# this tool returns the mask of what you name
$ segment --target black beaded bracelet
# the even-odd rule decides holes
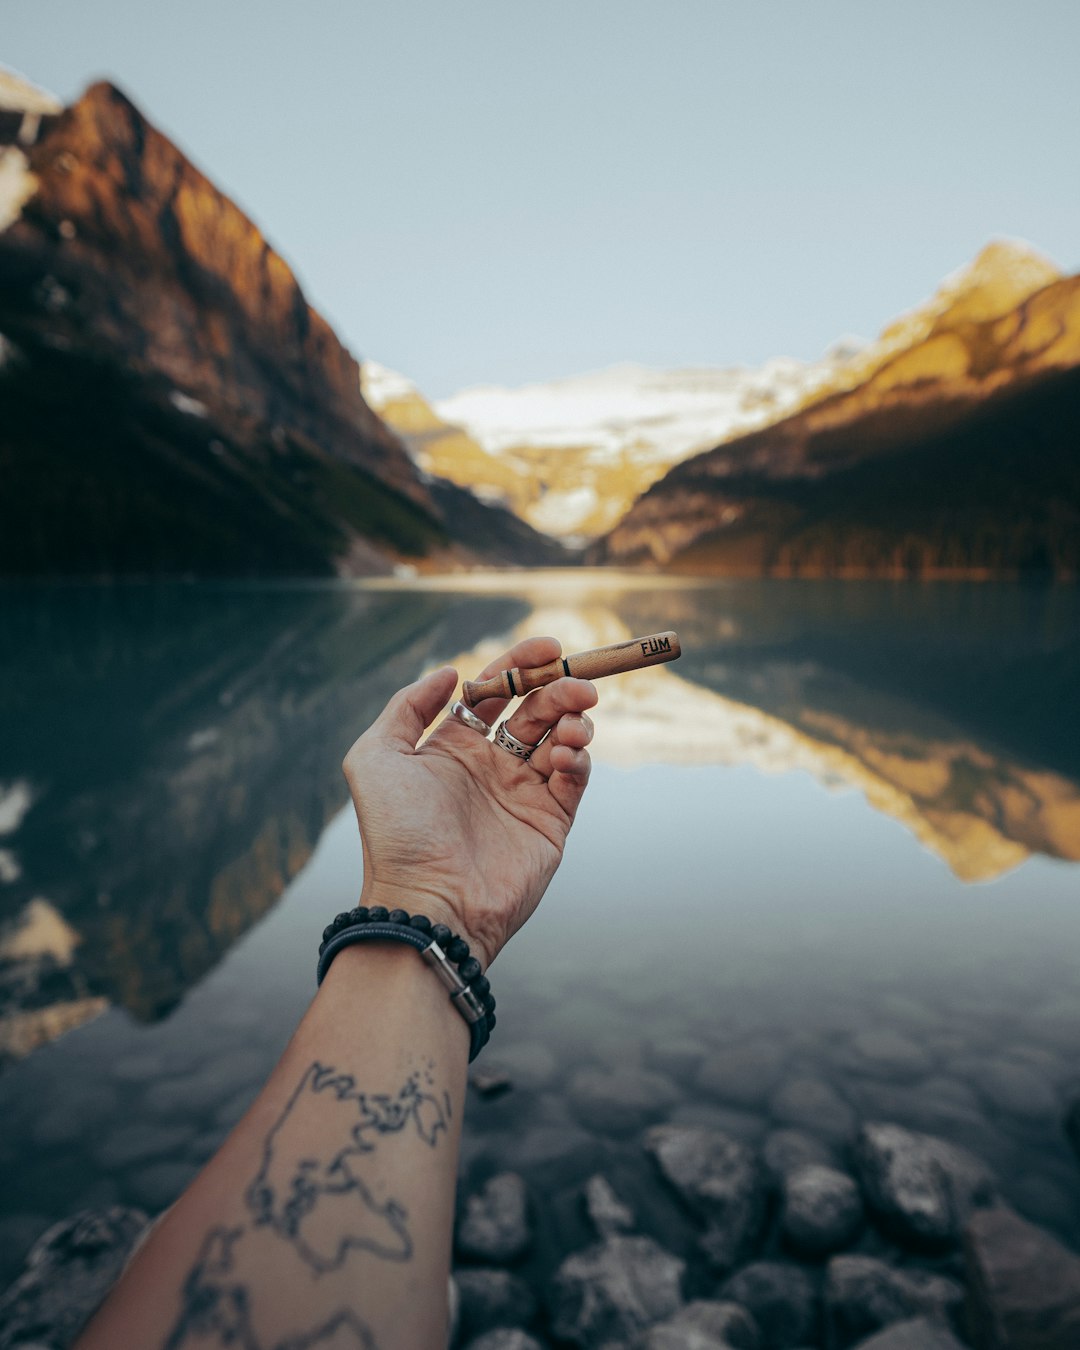
[[[321,984],[335,956],[347,946],[364,941],[398,941],[414,947],[435,971],[450,992],[450,1000],[469,1026],[471,1043],[469,1061],[473,1061],[487,1043],[496,1023],[495,1000],[479,963],[470,953],[468,944],[443,924],[434,924],[423,914],[411,915],[403,909],[387,910],[384,906],[360,907],[338,914],[324,930],[317,968],[317,983]]]

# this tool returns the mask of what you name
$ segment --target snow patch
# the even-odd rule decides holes
[[[70,965],[76,946],[81,940],[79,935],[64,919],[54,906],[42,898],[35,898],[29,902],[10,928],[0,939],[0,959],[15,960],[50,956],[61,966]]]
[[[374,361],[364,360],[361,366],[361,391],[366,402],[377,411],[390,403],[416,397],[418,393],[416,385],[405,376]]]
[[[594,456],[616,458],[628,455],[641,460],[672,464],[695,452],[770,421],[795,406],[831,377],[838,359],[832,356],[812,365],[781,356],[757,368],[657,370],[629,363],[598,372],[514,389],[495,386],[473,387],[433,405],[439,418],[461,426],[490,453],[501,454],[520,446],[551,449],[588,448]]]
[[[18,880],[23,873],[15,854],[12,850],[0,847],[0,884],[11,884]]]

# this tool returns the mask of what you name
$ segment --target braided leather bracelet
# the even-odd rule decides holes
[[[317,968],[317,983],[321,984],[335,956],[347,946],[363,941],[396,941],[414,947],[434,970],[450,992],[450,1000],[469,1026],[471,1043],[469,1061],[473,1061],[487,1043],[496,1023],[494,998],[478,961],[470,955],[468,944],[443,924],[434,924],[423,914],[410,915],[403,909],[387,910],[384,906],[360,907],[338,914],[324,930]]]

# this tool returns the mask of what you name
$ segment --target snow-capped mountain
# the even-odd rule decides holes
[[[817,364],[778,357],[759,368],[658,370],[628,363],[590,374],[512,389],[495,386],[476,387],[431,405],[408,379],[374,363],[363,363],[364,397],[409,444],[422,468],[473,489],[481,498],[502,500],[537,528],[573,544],[602,533],[619,521],[634,499],[676,463],[723,440],[777,420],[829,384],[856,349],[849,345],[836,348]]]

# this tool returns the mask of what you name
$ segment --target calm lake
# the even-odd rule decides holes
[[[538,915],[493,967],[500,1026],[477,1067],[506,1068],[516,1086],[497,1100],[471,1099],[462,1169],[476,1177],[509,1165],[568,1193],[601,1164],[633,1191],[640,1128],[654,1120],[712,1121],[746,1139],[792,1124],[839,1150],[859,1119],[889,1119],[963,1143],[992,1165],[1012,1205],[1080,1245],[1080,1174],[1060,1128],[1065,1103],[1080,1089],[1080,591],[1017,586],[785,582],[687,585],[584,572],[469,580],[467,588],[161,585],[0,590],[0,1279],[5,1284],[42,1227],[84,1205],[119,1201],[157,1210],[170,1202],[241,1114],[313,993],[320,930],[360,889],[360,848],[339,765],[344,751],[397,687],[444,660],[468,676],[521,633],[552,632],[568,651],[673,627],[685,653],[678,663],[599,684],[594,778],[561,869]],[[557,1205],[541,1226],[540,1257],[584,1240]],[[619,1074],[649,1072],[656,1100],[641,1102]]]

